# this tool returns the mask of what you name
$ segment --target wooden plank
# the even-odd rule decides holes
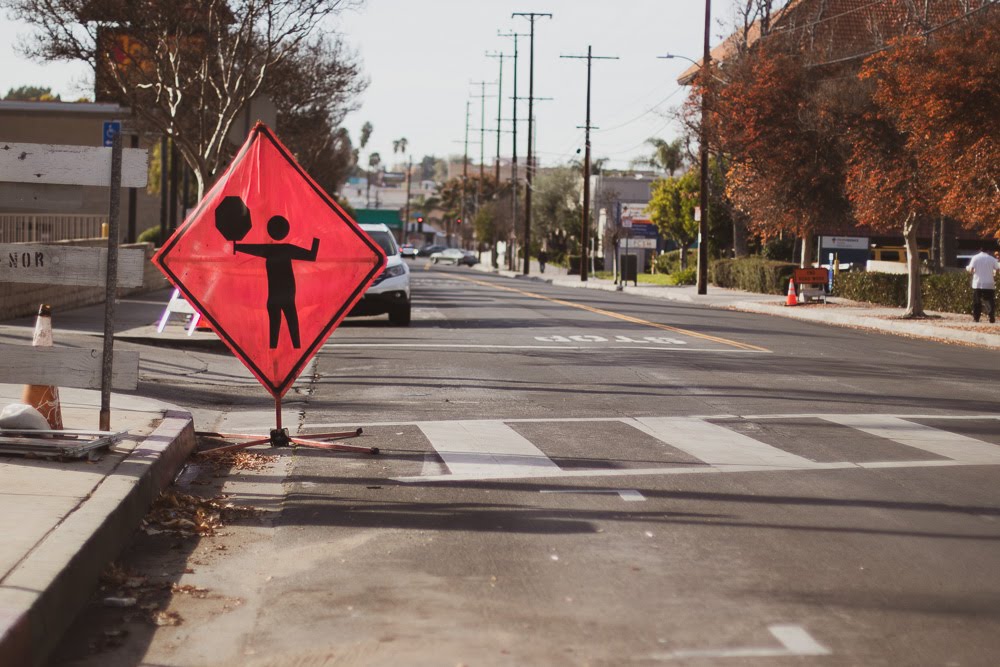
[[[95,348],[36,347],[24,345],[0,345],[0,382],[11,384],[45,384],[61,387],[96,389],[101,388],[102,350]],[[114,352],[112,388],[119,390],[135,390],[138,385],[138,373],[139,353],[135,351],[119,351]]]
[[[74,285],[100,287],[105,285],[107,269],[107,248],[19,243],[15,244],[0,244],[0,282],[60,285]],[[144,251],[140,248],[121,248],[119,252],[118,285],[124,287],[141,287],[143,283]]]
[[[14,183],[0,183],[0,209],[6,212],[42,212],[79,213],[83,207],[85,191],[78,188],[67,188],[62,186],[46,184]]]
[[[103,186],[111,185],[111,148],[87,146],[14,143],[0,142],[0,182]],[[130,149],[123,149],[122,161],[122,187],[145,187],[147,180],[147,151],[143,149]]]

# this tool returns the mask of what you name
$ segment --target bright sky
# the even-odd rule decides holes
[[[574,158],[583,145],[586,95],[586,61],[561,59],[560,55],[585,55],[590,44],[595,56],[617,56],[621,59],[593,61],[591,123],[601,129],[592,132],[592,157],[609,157],[613,166],[625,167],[630,159],[651,152],[644,140],[653,136],[671,139],[680,131],[664,114],[682,103],[685,93],[674,80],[690,63],[682,59],[664,60],[656,58],[669,52],[698,59],[702,46],[704,4],[698,0],[424,0],[368,0],[361,9],[342,14],[337,25],[362,58],[370,84],[359,109],[345,121],[355,142],[365,120],[375,128],[365,153],[378,150],[387,166],[402,160],[393,155],[392,141],[405,136],[415,162],[428,153],[442,157],[463,152],[466,100],[470,101],[469,157],[478,164],[481,109],[479,81],[486,81],[486,125],[485,157],[488,165],[496,153],[497,77],[500,63],[485,52],[513,53],[513,39],[498,36],[498,31],[529,33],[528,19],[510,17],[513,12],[548,12],[554,16],[535,20],[535,96],[554,99],[535,103],[537,154],[542,165],[560,164]],[[0,94],[17,85],[48,85],[68,100],[90,93],[89,69],[77,64],[35,64],[16,55],[14,44],[26,28],[3,17],[0,21]],[[716,0],[713,6],[713,46],[731,23],[732,0]],[[518,95],[527,98],[529,39],[518,38]],[[504,57],[503,118],[511,119],[513,62]],[[527,123],[518,122],[519,161],[526,155]],[[501,135],[502,155],[511,155],[511,134]],[[527,118],[527,99],[519,105],[518,119]],[[506,119],[502,127],[506,132],[512,125]]]

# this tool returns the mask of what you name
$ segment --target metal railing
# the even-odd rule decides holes
[[[72,239],[96,238],[102,236],[102,227],[108,220],[107,215],[32,214],[18,214],[0,213],[0,243],[33,242],[44,243]]]

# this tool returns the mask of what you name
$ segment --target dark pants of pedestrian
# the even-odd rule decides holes
[[[996,304],[995,289],[973,289],[973,317],[974,321],[979,322],[983,309],[983,304],[987,305],[989,322],[995,323],[996,319]]]

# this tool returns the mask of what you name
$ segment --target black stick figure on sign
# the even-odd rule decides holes
[[[314,238],[310,249],[284,243],[249,244],[239,243],[246,235],[252,226],[249,211],[243,201],[236,195],[225,198],[215,210],[216,226],[222,236],[233,243],[233,251],[264,258],[268,287],[268,293],[266,305],[269,319],[269,347],[276,350],[283,314],[286,321],[293,348],[300,348],[299,324],[295,302],[296,286],[292,264],[293,260],[316,261],[320,239]],[[280,241],[288,235],[290,228],[289,220],[277,215],[269,219],[267,226],[268,235],[276,241]]]

